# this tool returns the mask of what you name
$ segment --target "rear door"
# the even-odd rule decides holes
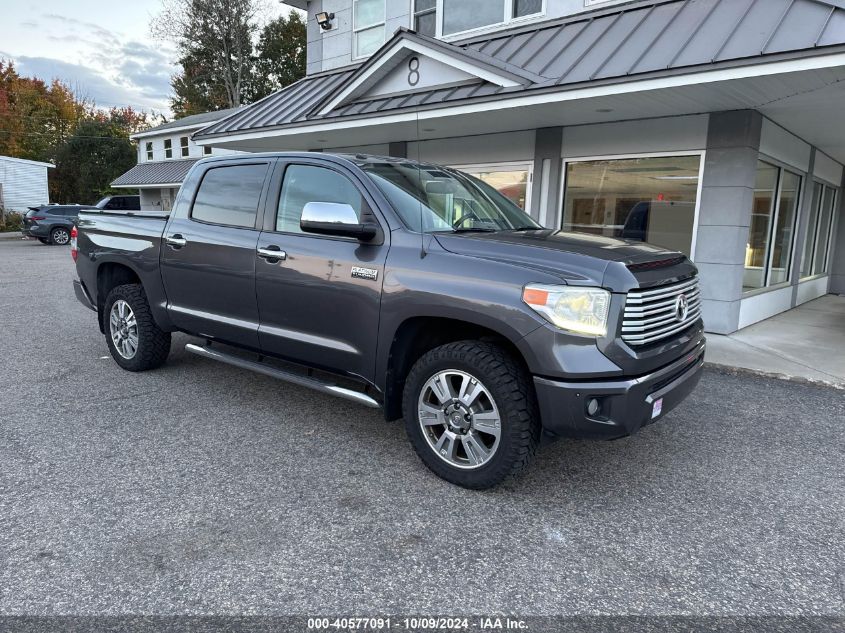
[[[340,167],[324,162],[279,162],[274,175],[274,195],[268,200],[264,231],[259,238],[259,248],[283,251],[284,259],[257,258],[256,280],[260,317],[259,335],[262,351],[341,373],[371,379],[374,371],[384,265],[389,246],[384,229],[370,242],[304,233],[299,227],[303,208],[308,202],[329,202],[350,204],[358,213],[385,226],[384,222],[372,214],[373,203],[353,174]]]
[[[199,176],[199,184],[189,204],[181,205],[166,227],[161,250],[161,270],[168,301],[168,310],[173,323],[181,329],[202,336],[258,349],[258,312],[255,283],[256,250],[262,218],[259,209],[263,208],[271,160],[248,161],[210,163]]]

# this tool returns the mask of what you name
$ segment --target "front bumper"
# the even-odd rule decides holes
[[[621,380],[604,380],[568,382],[535,377],[534,382],[544,430],[555,436],[595,439],[614,439],[630,435],[669,412],[690,394],[700,379],[704,362],[705,342],[703,338],[698,345],[679,359],[662,368],[641,377]],[[595,398],[601,406],[593,415],[588,412],[588,403]],[[656,414],[655,402],[662,399],[662,406]]]

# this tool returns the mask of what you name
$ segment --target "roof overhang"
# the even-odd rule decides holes
[[[839,160],[845,162],[845,110],[840,105],[845,102],[845,49],[823,55],[807,55],[770,61],[623,81],[593,82],[583,85],[519,91],[452,105],[436,104],[407,111],[320,120],[204,138],[199,143],[249,151],[299,150],[352,147],[400,141],[408,141],[614,121],[754,108]]]
[[[175,182],[173,183],[142,184],[129,184],[111,185],[112,188],[119,189],[148,189],[171,188],[177,188],[182,186],[182,182]]]
[[[197,131],[214,123],[217,121],[212,121],[200,124],[196,124],[185,126],[173,127],[162,129],[153,129],[140,132],[130,135],[130,139],[135,140],[147,137],[160,136],[165,136],[181,132],[192,131]]]

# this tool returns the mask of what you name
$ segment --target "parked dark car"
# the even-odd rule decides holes
[[[72,229],[78,217],[79,212],[84,209],[91,210],[95,207],[82,205],[46,205],[37,207],[31,207],[23,219],[22,233],[26,236],[36,238],[44,244],[66,245],[70,242]]]
[[[44,205],[37,207],[29,207],[29,211],[24,215],[22,232],[24,236],[36,238],[44,244],[65,245],[69,243],[71,231],[77,220],[80,211],[98,209],[112,211],[140,211],[140,195],[119,195],[104,197],[94,205],[80,205],[76,204],[58,205]]]
[[[102,210],[131,211],[140,211],[140,195],[116,195],[105,197],[96,203],[95,207]]]
[[[73,285],[79,301],[96,312],[112,357],[123,369],[142,372],[166,362],[174,330],[202,338],[186,347],[189,352],[383,410],[388,421],[403,417],[410,441],[425,464],[445,480],[471,488],[489,488],[528,465],[543,435],[615,440],[662,418],[691,392],[701,376],[705,345],[696,268],[683,254],[638,242],[545,229],[488,184],[453,169],[394,158],[275,152],[199,160],[186,177],[171,214],[82,212],[71,249],[79,278]]]

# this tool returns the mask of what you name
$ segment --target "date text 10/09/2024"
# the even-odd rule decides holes
[[[482,630],[527,630],[528,626],[525,621],[508,617],[483,617],[471,618],[431,617],[409,617],[401,618],[379,617],[369,618],[363,617],[325,618],[308,618],[307,625],[308,630],[368,630],[373,631],[406,630],[416,631],[421,630]]]

